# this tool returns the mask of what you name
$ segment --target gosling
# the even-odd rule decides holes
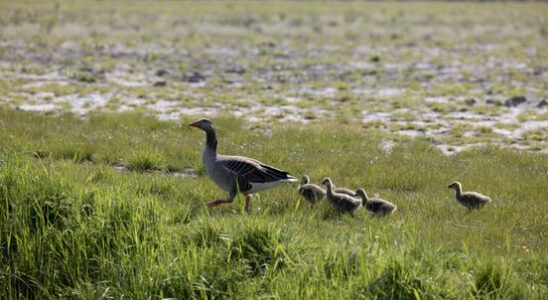
[[[365,190],[362,188],[357,190],[356,191],[356,195],[362,199],[362,206],[372,213],[376,215],[385,216],[393,213],[397,210],[397,206],[383,199],[377,198],[369,198]]]
[[[356,195],[354,191],[353,190],[341,187],[334,187],[334,192],[337,193],[341,194],[345,194],[349,196],[355,197]]]
[[[305,175],[301,178],[301,183],[298,187],[298,192],[302,197],[313,205],[321,200],[325,198],[326,194],[325,190],[321,187],[315,184],[311,184],[309,176]]]
[[[350,189],[342,187],[336,187],[333,185],[332,184],[333,190],[334,192],[340,194],[345,194],[349,196],[355,197],[356,195],[354,191]]]
[[[456,190],[456,200],[462,205],[468,208],[469,210],[482,208],[486,203],[491,202],[491,198],[476,192],[462,192],[462,186],[460,182],[453,182],[447,187]]]
[[[339,211],[345,213],[352,213],[362,205],[362,201],[346,194],[334,192],[334,187],[330,178],[327,177],[323,179],[322,184],[326,186],[327,190],[326,197],[331,204]]]

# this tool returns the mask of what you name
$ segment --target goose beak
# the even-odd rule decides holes
[[[200,128],[199,123],[198,125],[199,122],[198,121],[193,123],[192,123],[187,126],[193,127]]]

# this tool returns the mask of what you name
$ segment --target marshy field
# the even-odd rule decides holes
[[[59,1],[0,1],[0,299],[225,299],[548,299],[548,40],[548,5],[543,3],[315,2]],[[308,174],[316,184],[329,175],[336,185],[365,189],[399,206],[393,216],[375,217],[362,208],[352,215],[336,213],[325,199],[313,206],[299,197],[296,184],[288,184],[254,195],[252,213],[245,214],[243,195],[226,205],[207,209],[207,201],[228,195],[208,178],[201,160],[205,134],[187,125],[205,116],[216,124],[220,153],[249,156],[292,173],[296,178]],[[480,210],[469,211],[458,203],[448,184],[459,180],[465,188],[490,196],[493,200]]]

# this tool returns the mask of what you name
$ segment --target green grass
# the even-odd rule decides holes
[[[545,111],[533,106],[547,95],[545,77],[547,56],[546,3],[389,3],[280,1],[254,2],[145,1],[0,1],[0,299],[122,299],[265,299],[548,299],[548,229],[546,129],[535,124],[517,139],[502,136],[489,127],[473,126],[484,117],[495,119],[495,127],[516,131],[529,122],[547,121]],[[254,196],[252,215],[244,213],[242,197],[215,209],[206,209],[206,202],[226,195],[206,177],[201,161],[204,133],[185,125],[198,118],[185,113],[174,122],[154,118],[194,108],[213,110],[222,153],[246,155],[287,170],[295,176],[309,174],[315,183],[329,175],[337,186],[363,187],[372,195],[377,193],[399,206],[393,217],[376,218],[361,210],[353,216],[336,214],[325,200],[312,208],[298,197],[295,185],[288,184]],[[454,180],[495,200],[480,211],[469,212],[457,203],[447,185]],[[435,147],[441,143],[455,148],[471,144],[516,145],[529,150],[521,152],[489,145],[446,157]],[[527,96],[515,123],[503,122],[509,109],[499,105],[512,96]],[[46,114],[23,112],[25,104],[56,104],[55,110]],[[425,131],[424,137],[412,139],[396,135],[399,130]],[[472,121],[454,121],[455,111],[478,114]],[[186,81],[197,71],[206,79],[197,85]],[[373,112],[386,113],[386,118],[359,121]],[[239,109],[245,111],[239,119],[224,114]],[[308,124],[286,121],[287,117],[304,117]],[[293,106],[296,110],[271,111],[270,107]],[[246,116],[265,121],[246,123]],[[396,146],[385,151],[388,138]],[[472,107],[463,101],[477,99]]]
[[[225,298],[412,299],[457,299],[468,298],[543,299],[548,295],[546,280],[548,261],[546,238],[547,219],[546,188],[548,156],[495,148],[483,148],[447,157],[424,141],[401,139],[390,154],[384,153],[380,146],[383,134],[373,131],[365,131],[356,123],[340,124],[336,128],[321,126],[274,125],[272,137],[264,137],[259,129],[237,133],[250,125],[232,118],[216,117],[221,152],[247,155],[286,169],[295,175],[309,174],[316,183],[324,176],[331,176],[337,185],[353,187],[364,187],[371,193],[378,193],[398,205],[398,211],[388,218],[375,218],[360,210],[354,217],[334,214],[325,201],[312,209],[300,200],[294,186],[288,185],[262,193],[254,198],[252,215],[245,215],[241,196],[232,204],[209,210],[204,206],[208,200],[225,195],[203,173],[200,157],[204,135],[197,130],[169,122],[161,122],[137,114],[93,115],[84,121],[68,115],[57,117],[1,109],[0,113],[2,146],[0,176],[0,297],[5,299],[28,298]],[[495,200],[480,211],[468,212],[456,202],[446,184],[454,180],[460,180],[466,189],[479,190]],[[192,167],[198,170],[198,178],[177,177],[165,172],[146,172],[159,166]],[[117,171],[114,162],[127,162],[131,171]]]

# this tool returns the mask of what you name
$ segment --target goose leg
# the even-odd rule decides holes
[[[234,198],[230,198],[226,199],[219,199],[213,200],[207,203],[207,207],[211,208],[225,203],[229,203],[233,202]]]
[[[245,211],[249,214],[251,211],[251,195],[246,195],[245,200]]]
[[[232,192],[228,195],[230,196],[226,199],[219,199],[213,200],[207,203],[207,207],[211,208],[225,203],[229,203],[233,202],[237,194],[236,192]]]

